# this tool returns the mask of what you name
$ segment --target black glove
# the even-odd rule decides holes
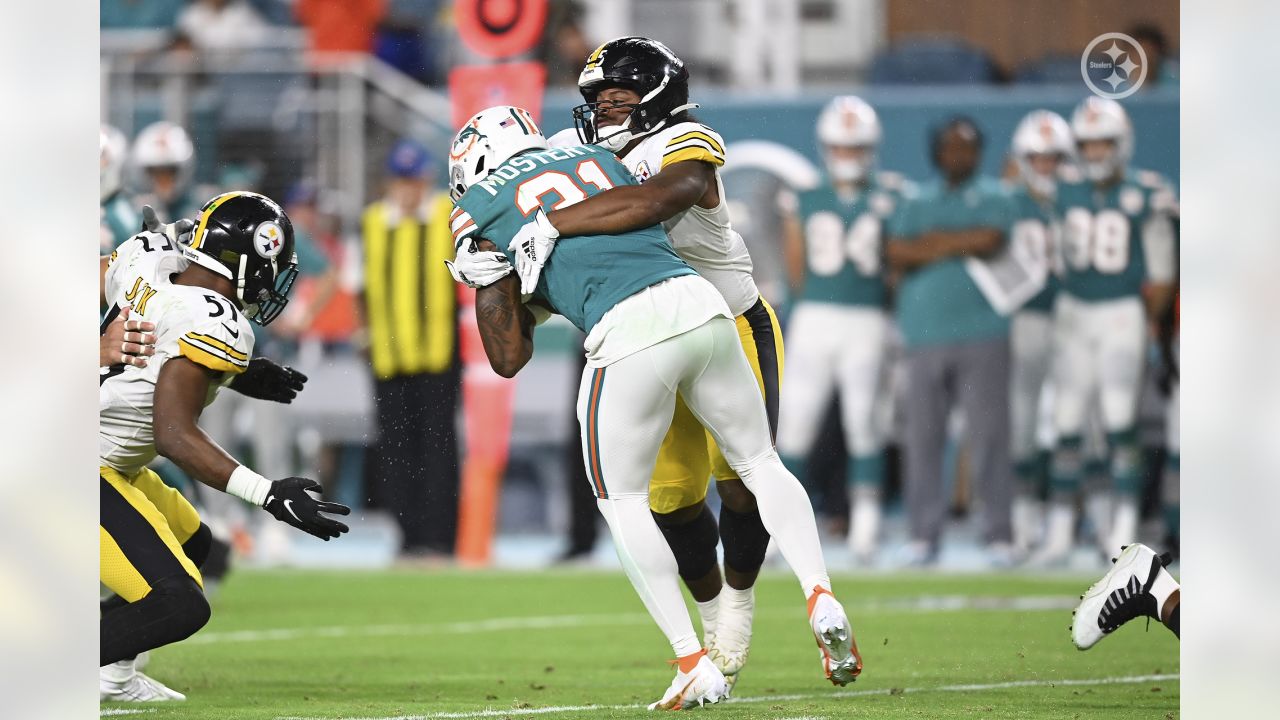
[[[251,360],[246,370],[235,377],[228,386],[235,391],[252,398],[287,404],[291,402],[303,388],[308,378],[302,373],[290,367],[279,364],[267,358],[260,357]]]
[[[308,490],[320,491],[321,487],[316,481],[307,478],[291,477],[273,482],[262,507],[278,520],[326,541],[339,536],[350,529],[345,524],[320,514],[324,512],[336,515],[350,515],[350,509],[342,504],[322,501],[310,494]]]
[[[171,240],[183,245],[190,244],[195,226],[195,222],[190,219],[180,219],[167,226],[160,221],[154,209],[149,205],[144,205],[142,209],[142,231],[165,234]]]

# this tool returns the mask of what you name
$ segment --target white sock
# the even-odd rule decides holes
[[[776,452],[771,452],[764,457],[737,470],[746,487],[755,495],[762,522],[778,546],[785,559],[801,583],[807,597],[817,583],[829,590],[830,584],[812,506],[803,486],[782,464]]]
[[[721,600],[726,603],[731,607],[737,609],[745,609],[753,606],[754,594],[754,588],[752,587],[741,590],[733,588],[726,584],[722,591]]]
[[[719,608],[721,599],[719,595],[717,597],[705,602],[695,602],[697,610],[701,619],[703,633],[704,637],[714,634],[718,619]]]
[[[701,646],[686,607],[680,587],[676,559],[653,518],[646,495],[598,499],[597,504],[609,527],[618,556],[627,575],[648,611],[671,644],[677,658],[699,652]]]

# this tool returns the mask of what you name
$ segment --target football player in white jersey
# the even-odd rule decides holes
[[[577,83],[586,103],[574,109],[576,132],[566,131],[552,138],[551,146],[593,143],[615,152],[641,185],[620,187],[537,217],[513,242],[520,245],[516,265],[525,290],[532,286],[557,237],[590,234],[616,234],[661,223],[678,255],[718,290],[735,316],[739,337],[765,402],[771,435],[776,435],[784,345],[776,315],[755,286],[750,255],[740,235],[732,229],[719,169],[725,163],[724,142],[717,133],[692,118],[688,92],[688,72],[682,61],[663,44],[643,37],[624,37],[604,43],[589,56]],[[680,397],[650,481],[650,507],[676,557],[680,574],[698,605],[708,654],[733,686],[748,656],[754,607],[754,585],[770,539],[753,496]],[[710,477],[715,477],[722,504],[718,523],[704,502]],[[725,544],[724,582],[716,556],[717,537]],[[841,685],[853,678],[827,675]]]
[[[154,324],[155,351],[145,364],[119,364],[103,368],[100,380],[100,580],[124,601],[108,607],[100,620],[100,694],[103,700],[180,700],[184,697],[136,671],[134,659],[142,652],[186,638],[206,624],[210,612],[198,567],[209,547],[210,533],[188,501],[145,466],[161,454],[199,481],[261,506],[278,519],[325,540],[346,532],[347,526],[323,514],[349,514],[347,507],[318,500],[307,491],[320,489],[316,482],[301,477],[272,481],[239,464],[198,429],[199,413],[225,385],[248,368],[254,337],[248,318],[264,326],[281,314],[295,273],[292,227],[276,203],[256,193],[232,192],[215,197],[204,206],[189,245],[180,243],[175,232],[142,232],[126,242],[104,261],[101,301],[109,306],[108,322],[127,304],[133,316]]]
[[[1011,367],[1010,390],[1010,427],[1011,454],[1017,486],[1012,508],[1014,546],[1021,556],[1027,554],[1039,541],[1044,525],[1044,497],[1048,484],[1049,449],[1041,450],[1039,439],[1046,434],[1040,419],[1047,417],[1041,410],[1052,354],[1052,308],[1058,287],[1056,268],[1052,267],[1055,254],[1051,233],[1055,225],[1054,201],[1060,176],[1069,169],[1066,164],[1075,152],[1069,124],[1060,116],[1048,110],[1034,110],[1023,118],[1016,128],[1010,146],[1017,173],[1012,195],[1017,209],[1009,240],[1045,264],[1046,278],[1044,288],[1014,313],[1010,327]]]
[[[1109,539],[1102,542],[1102,549],[1131,544],[1137,539],[1138,501],[1143,471],[1136,424],[1138,403],[1146,361],[1149,318],[1158,318],[1170,302],[1177,261],[1173,220],[1177,210],[1173,187],[1157,173],[1129,168],[1135,132],[1124,108],[1113,100],[1090,96],[1078,105],[1070,120],[1084,183],[1060,183],[1055,206],[1061,221],[1062,285],[1054,307],[1053,411],[1058,438],[1051,470],[1052,503],[1043,554],[1046,558],[1063,557],[1070,550],[1075,522],[1074,496],[1081,480],[1084,422],[1092,404],[1099,406],[1110,452],[1110,474],[1116,499]]]
[[[876,556],[884,479],[884,429],[877,410],[881,407],[890,324],[885,312],[887,297],[883,256],[884,226],[910,188],[900,174],[878,171],[875,160],[882,129],[874,108],[857,96],[835,97],[819,114],[815,133],[826,165],[827,183],[794,199],[794,212],[785,223],[788,265],[797,300],[786,337],[794,358],[787,368],[778,449],[788,467],[802,479],[833,392],[839,394],[847,457],[846,478],[851,498],[849,547],[857,561],[870,565]]]

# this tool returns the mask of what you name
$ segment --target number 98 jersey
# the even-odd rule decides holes
[[[1076,298],[1087,301],[1103,301],[1139,295],[1145,282],[1172,283],[1177,262],[1173,222],[1177,209],[1174,193],[1169,183],[1157,174],[1149,171],[1135,171],[1110,188],[1098,189],[1091,183],[1063,184],[1059,186],[1057,205],[1062,228],[1060,249],[1064,274],[1062,289]]]
[[[113,253],[105,275],[105,295],[110,311],[105,321],[111,321],[123,306],[132,306],[130,317],[155,323],[156,347],[145,368],[117,365],[100,370],[100,463],[130,476],[156,457],[152,423],[153,397],[160,370],[169,359],[182,356],[220,375],[211,386],[205,404],[212,402],[218,389],[247,367],[255,338],[248,321],[231,300],[207,288],[172,284],[171,276],[186,269],[189,264],[178,248],[161,233],[142,233],[125,242]]]
[[[802,222],[805,251],[805,280],[800,300],[848,305],[883,307],[885,300],[883,249],[885,223],[899,205],[905,192],[910,193],[909,183],[898,174],[884,172],[873,175],[865,189],[853,197],[841,197],[832,186],[825,186],[801,194],[798,199],[798,212]]]

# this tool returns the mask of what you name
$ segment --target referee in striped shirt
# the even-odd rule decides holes
[[[390,511],[403,530],[403,551],[406,556],[437,557],[453,555],[457,530],[459,474],[455,421],[460,389],[456,290],[444,261],[454,256],[448,218],[452,205],[446,192],[432,190],[432,159],[423,146],[409,139],[395,144],[387,160],[387,196],[365,208],[362,225],[363,269],[362,315],[365,325],[374,380],[378,433],[375,473],[369,488],[370,505]]]

